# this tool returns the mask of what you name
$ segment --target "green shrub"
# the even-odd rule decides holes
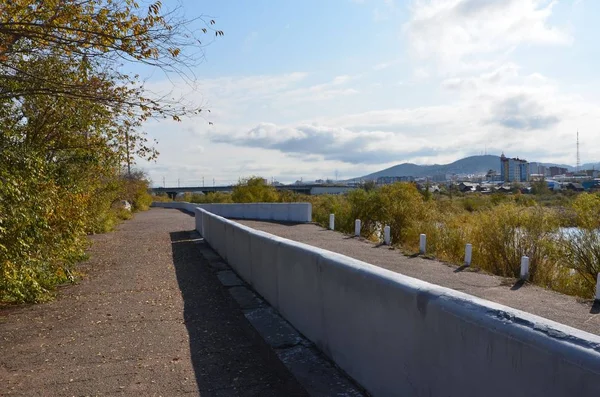
[[[264,202],[279,202],[279,197],[277,191],[273,186],[268,185],[264,179],[260,177],[252,177],[243,180],[235,187],[231,196],[232,202],[241,203]]]
[[[527,255],[530,259],[530,280],[535,282],[538,277],[546,278],[544,274],[552,265],[548,263],[554,256],[553,250],[556,245],[556,236],[558,231],[559,223],[555,213],[538,206],[529,208],[525,208],[512,204],[502,204],[490,210],[481,212],[474,219],[476,223],[471,238],[471,242],[474,247],[474,263],[484,269],[498,275],[510,277],[519,277],[521,257]]]
[[[596,229],[588,229],[582,228],[560,238],[562,264],[566,268],[575,270],[580,277],[580,282],[577,289],[578,294],[590,298],[594,295],[598,272],[600,274],[600,231]]]

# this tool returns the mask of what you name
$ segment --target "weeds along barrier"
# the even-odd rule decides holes
[[[530,258],[527,256],[522,256],[520,264],[520,272],[519,279],[526,282],[530,276]],[[472,244],[467,243],[465,249],[464,266],[470,266],[472,261]],[[427,238],[426,234],[419,234],[419,254],[424,255],[426,254]],[[384,238],[383,243],[386,245],[390,245],[390,227],[386,225],[384,228]],[[600,274],[598,272],[595,291],[595,300],[600,302]],[[355,236],[360,237],[360,230],[361,220],[357,219],[355,221]],[[330,214],[330,223],[334,216],[334,214]],[[332,231],[333,228],[329,227]]]

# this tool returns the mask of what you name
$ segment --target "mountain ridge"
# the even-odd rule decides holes
[[[368,180],[375,180],[380,177],[397,177],[401,176],[422,177],[451,173],[462,174],[467,174],[484,173],[491,169],[499,173],[500,171],[500,156],[492,155],[476,155],[474,156],[469,156],[447,164],[420,165],[412,163],[403,163],[372,173],[359,177],[350,179],[349,181]],[[547,163],[534,161],[529,163],[535,163],[545,166],[556,166],[566,168],[570,171],[574,171],[575,167],[565,164]],[[579,168],[583,169],[600,168],[600,163],[586,163]]]

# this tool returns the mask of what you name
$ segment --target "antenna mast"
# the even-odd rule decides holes
[[[580,158],[579,141],[579,134],[577,130],[577,141],[576,148],[577,146],[576,163],[576,172],[579,172],[580,170]]]

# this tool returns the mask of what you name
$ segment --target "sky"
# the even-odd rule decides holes
[[[214,1],[163,0],[163,10],[181,6],[187,18],[210,15],[225,34],[206,47],[205,60],[192,70],[199,81],[191,87],[177,77],[156,73],[145,76],[149,90],[173,93],[212,111],[203,117],[185,118],[181,122],[152,120],[143,126],[149,137],[158,141],[159,158],[155,163],[139,162],[139,167],[147,171],[154,185],[186,186],[234,184],[241,178],[257,175],[287,183],[302,180],[357,177],[404,162],[423,164],[449,163],[466,156],[487,153],[547,162],[576,164],[576,134],[579,130],[581,163],[600,161],[600,78],[600,51],[594,37],[600,37],[600,2],[593,0],[253,0],[224,0]]]

